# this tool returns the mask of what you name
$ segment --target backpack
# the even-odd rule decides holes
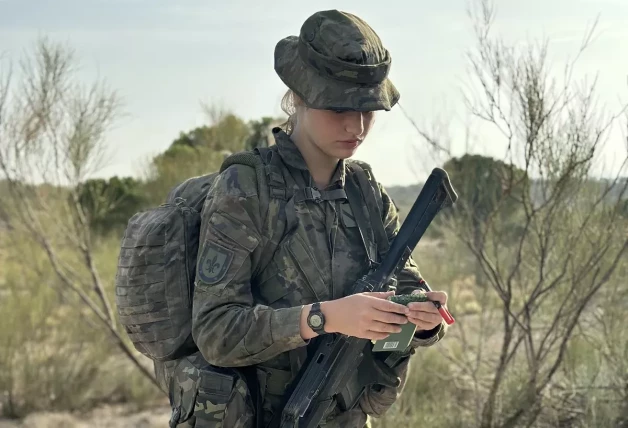
[[[193,340],[191,331],[192,307],[201,221],[201,212],[210,188],[220,173],[230,166],[237,164],[247,165],[255,168],[260,205],[265,216],[261,224],[267,224],[267,215],[270,198],[279,199],[285,208],[292,195],[282,178],[276,146],[271,146],[232,154],[225,159],[219,171],[187,179],[172,189],[163,204],[134,214],[129,220],[122,238],[115,279],[115,301],[120,322],[136,350],[154,361],[165,361],[174,360],[190,355],[198,350]],[[368,164],[355,160],[347,161],[350,173],[357,173],[359,186],[370,208],[382,210],[382,198]],[[271,259],[280,240],[270,239],[264,252],[266,259],[261,262],[262,266]],[[319,192],[310,198],[320,199]],[[288,215],[288,222],[296,217]],[[285,234],[292,229],[288,224]]]

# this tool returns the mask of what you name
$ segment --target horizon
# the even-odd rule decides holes
[[[104,79],[123,98],[125,115],[108,134],[107,141],[114,154],[111,164],[99,172],[95,177],[140,176],[142,163],[165,150],[182,133],[207,124],[200,103],[222,105],[246,121],[284,115],[278,104],[286,88],[275,73],[272,64],[274,45],[283,37],[297,34],[304,19],[317,10],[336,8],[357,14],[373,27],[391,53],[393,62],[390,78],[401,93],[400,105],[379,114],[374,129],[354,157],[371,164],[379,181],[385,186],[410,185],[422,182],[439,162],[423,153],[420,158],[413,152],[421,141],[403,111],[419,124],[426,125],[451,118],[449,132],[455,157],[469,152],[503,159],[504,143],[493,139],[494,133],[478,134],[474,145],[465,147],[465,124],[467,119],[459,88],[468,81],[464,52],[473,47],[471,23],[465,16],[467,1],[457,0],[443,4],[439,3],[399,1],[383,8],[375,1],[343,2],[340,8],[337,2],[324,1],[313,7],[279,1],[263,6],[249,0],[241,0],[209,6],[198,0],[174,2],[138,0],[89,1],[62,0],[52,4],[41,1],[0,0],[0,53],[15,63],[41,34],[74,48],[81,66],[79,77],[90,82],[96,77]],[[620,55],[623,40],[628,39],[628,2],[617,0],[569,2],[565,0],[519,4],[508,0],[495,2],[496,12],[494,31],[517,43],[550,39],[548,63],[557,74],[575,56],[584,35],[599,14],[596,36],[578,63],[575,82],[580,82],[586,72],[590,80],[598,74],[598,98],[613,113],[626,102],[628,56]],[[624,127],[615,129],[601,160],[608,164],[625,158],[626,148]]]

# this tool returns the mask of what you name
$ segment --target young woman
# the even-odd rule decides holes
[[[275,70],[289,89],[282,104],[290,117],[284,129],[274,128],[275,144],[270,151],[275,158],[268,176],[273,196],[268,206],[263,206],[255,169],[244,165],[231,165],[221,174],[210,191],[203,209],[193,309],[193,335],[200,352],[196,357],[215,367],[254,367],[258,382],[264,427],[280,408],[283,394],[305,360],[310,339],[322,334],[337,333],[375,340],[400,330],[400,325],[411,321],[418,327],[410,348],[433,345],[445,335],[445,323],[432,303],[412,303],[408,307],[385,300],[393,293],[365,293],[350,295],[351,286],[369,269],[369,261],[378,256],[373,250],[378,221],[389,243],[399,228],[396,208],[380,184],[371,189],[381,204],[380,216],[371,217],[366,198],[357,213],[348,201],[349,183],[359,183],[364,196],[368,190],[357,180],[349,161],[371,131],[377,110],[390,110],[400,98],[397,90],[387,77],[391,63],[390,55],[369,25],[352,14],[332,10],[315,13],[304,22],[299,37],[293,36],[280,40],[275,49]],[[254,392],[242,381],[202,372],[195,384],[198,389],[192,426],[256,427],[252,398]],[[368,415],[379,417],[396,401],[404,385],[411,351],[391,370],[398,382],[368,386],[352,409],[335,402],[323,419],[326,427],[365,427]],[[421,276],[412,258],[397,278],[397,294],[419,293]],[[427,296],[446,306],[447,293],[433,290]],[[366,239],[358,226],[362,217],[370,221]],[[180,371],[174,382],[182,391],[187,381]]]

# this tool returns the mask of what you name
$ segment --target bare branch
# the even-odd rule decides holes
[[[85,86],[81,85],[75,75],[75,63],[73,50],[43,39],[36,44],[35,51],[20,62],[22,77],[14,89],[9,76],[0,80],[0,169],[6,181],[9,195],[2,203],[6,205],[12,223],[28,233],[46,255],[52,269],[62,286],[78,298],[90,315],[130,361],[157,386],[154,376],[137,359],[119,332],[110,296],[98,270],[90,224],[79,198],[82,184],[103,166],[107,159],[106,134],[116,119],[120,105],[117,95],[100,82]]]
[[[628,153],[618,154],[621,168],[609,179],[600,180],[592,172],[613,124],[627,112],[628,105],[623,105],[616,114],[607,115],[596,99],[597,76],[580,84],[574,82],[574,67],[594,38],[598,20],[586,31],[575,58],[566,65],[560,82],[548,67],[548,40],[524,48],[508,45],[493,34],[494,8],[489,0],[477,0],[469,11],[474,27],[476,47],[467,57],[473,82],[465,86],[463,97],[469,112],[482,123],[491,126],[507,149],[501,161],[486,160],[486,169],[492,168],[491,177],[503,178],[501,192],[493,189],[474,188],[470,182],[480,176],[478,163],[468,165],[474,175],[464,176],[465,169],[451,170],[454,186],[463,186],[454,219],[445,225],[465,246],[478,265],[493,294],[502,318],[500,346],[494,362],[462,336],[462,343],[471,355],[451,360],[456,366],[476,360],[492,366],[492,382],[482,393],[483,409],[479,427],[535,426],[536,419],[546,416],[542,401],[560,370],[579,323],[604,287],[619,279],[628,243],[627,187]],[[409,119],[420,139],[436,152],[443,153],[439,136],[426,132]],[[515,398],[508,406],[501,402],[514,376],[518,379]],[[468,367],[459,369],[477,385],[473,371]],[[522,375],[519,365],[523,363],[526,367]],[[489,195],[482,202],[483,190]],[[487,304],[485,310],[496,311]]]

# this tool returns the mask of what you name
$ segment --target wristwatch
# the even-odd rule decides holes
[[[307,323],[310,328],[314,331],[319,334],[325,333],[324,328],[325,322],[325,318],[323,314],[320,309],[320,302],[315,302],[312,306],[307,318]]]

